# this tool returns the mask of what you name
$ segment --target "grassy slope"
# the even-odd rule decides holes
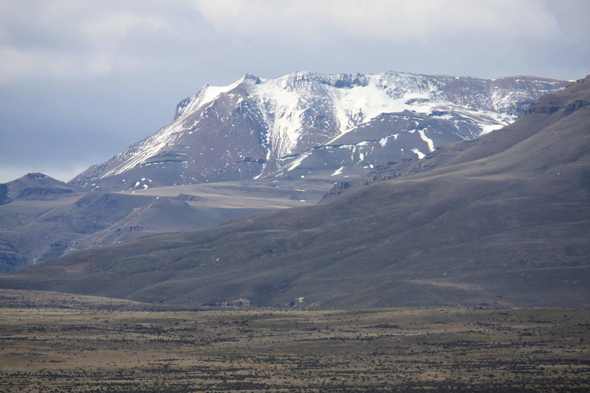
[[[587,198],[590,192],[590,106],[590,80],[539,100],[513,125],[474,140],[437,150],[430,158],[400,169],[398,178],[353,190],[318,206],[273,212],[234,221],[206,231],[157,235],[117,246],[72,255],[0,278],[0,287],[46,289],[156,302],[205,304],[245,298],[259,305],[279,305],[303,297],[302,307],[343,308],[421,305],[548,305],[589,306],[590,209]]]

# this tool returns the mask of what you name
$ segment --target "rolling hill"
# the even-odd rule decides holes
[[[77,251],[115,244],[151,234],[173,231],[205,229],[238,217],[278,209],[306,205],[317,202],[332,184],[292,182],[289,187],[266,181],[252,181],[247,184],[236,182],[169,187],[161,187],[124,193],[95,192],[83,192],[42,174],[37,173],[24,176],[6,185],[6,195],[11,195],[0,207],[0,272],[11,271]]]

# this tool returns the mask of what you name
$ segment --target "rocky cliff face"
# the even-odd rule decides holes
[[[308,177],[335,180],[368,172],[375,166],[394,160],[420,159],[437,147],[451,142],[474,138],[509,124],[538,97],[565,87],[568,82],[529,77],[511,77],[489,80],[466,77],[432,76],[390,72],[376,75],[348,74],[328,75],[306,72],[299,72],[279,78],[267,80],[248,75],[230,86],[220,87],[205,86],[199,93],[180,102],[176,109],[174,121],[151,136],[133,145],[108,161],[90,168],[71,181],[88,189],[124,190],[169,185],[271,177]]]

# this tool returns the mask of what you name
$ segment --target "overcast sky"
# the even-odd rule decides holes
[[[0,0],[0,182],[10,181],[29,172],[42,172],[66,182],[92,164],[103,162],[170,122],[176,105],[180,100],[195,93],[205,85],[228,85],[248,73],[264,78],[273,78],[301,70],[329,73],[377,73],[392,71],[490,78],[513,75],[529,75],[563,79],[578,79],[590,73],[590,0],[576,0],[285,0]]]

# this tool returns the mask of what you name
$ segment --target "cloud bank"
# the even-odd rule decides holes
[[[56,79],[77,80],[117,73],[165,67],[164,59],[174,62],[195,61],[199,50],[208,55],[223,58],[250,46],[307,48],[311,52],[348,43],[352,45],[413,45],[428,50],[431,45],[451,45],[475,37],[485,46],[494,43],[512,44],[516,41],[535,45],[552,43],[565,37],[563,24],[568,22],[541,0],[482,0],[478,1],[458,0],[325,0],[321,1],[305,0],[204,0],[163,2],[154,0],[106,1],[87,0],[4,1],[0,6],[0,84],[33,79]],[[578,6],[590,10],[578,1],[559,2],[563,8]],[[487,50],[492,53],[499,50],[491,47]]]

